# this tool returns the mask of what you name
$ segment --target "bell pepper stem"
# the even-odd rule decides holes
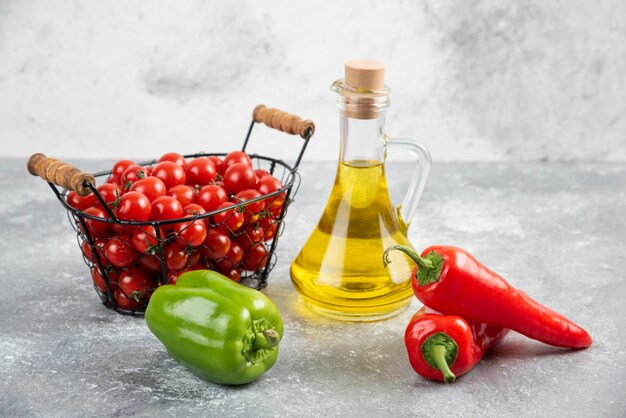
[[[276,330],[272,329],[266,329],[262,331],[255,333],[253,344],[253,348],[256,350],[263,349],[269,349],[274,347],[278,345],[280,341],[280,334]]]
[[[454,374],[450,369],[448,364],[446,360],[447,352],[446,346],[441,345],[437,344],[432,346],[430,350],[432,358],[436,363],[439,369],[442,373],[445,383],[450,384],[454,382],[456,378]]]
[[[393,250],[398,250],[403,252],[416,263],[419,267],[417,271],[416,278],[420,286],[424,286],[438,281],[443,265],[444,260],[442,256],[434,251],[429,252],[426,256],[422,257],[414,250],[408,246],[400,245],[394,245],[387,248],[383,254],[383,265],[386,266],[391,263],[391,259],[389,257],[389,252]]]

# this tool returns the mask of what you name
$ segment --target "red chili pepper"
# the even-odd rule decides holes
[[[508,329],[497,326],[470,322],[456,315],[445,315],[423,306],[413,317],[409,323],[405,333],[405,342],[411,365],[416,372],[424,377],[451,383],[458,377],[468,372],[480,361],[484,354],[508,333]]]
[[[482,322],[507,328],[550,345],[569,348],[585,348],[591,345],[592,339],[586,331],[563,316],[542,305],[512,286],[498,274],[485,267],[466,251],[460,248],[445,246],[432,246],[423,251],[421,256],[409,247],[401,246],[394,246],[387,249],[382,257],[385,264],[389,263],[388,252],[395,249],[404,252],[417,263],[412,276],[413,290],[418,299],[428,307],[450,315],[458,315],[470,321]]]

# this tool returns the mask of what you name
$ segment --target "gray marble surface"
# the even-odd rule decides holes
[[[303,163],[302,186],[287,220],[287,228],[278,249],[278,264],[265,291],[281,309],[286,328],[278,363],[257,382],[241,387],[224,387],[198,379],[172,360],[141,319],[120,316],[102,306],[92,287],[66,216],[46,184],[26,174],[23,160],[0,160],[0,416],[343,416],[624,416],[626,412],[626,348],[624,301],[626,297],[626,164],[490,163],[436,163],[409,236],[418,249],[435,242],[462,245],[520,289],[585,327],[595,339],[592,348],[581,351],[558,350],[512,333],[473,370],[451,386],[425,380],[414,373],[408,362],[402,334],[418,303],[397,317],[381,322],[358,324],[336,322],[311,315],[300,303],[289,281],[288,266],[321,213],[333,177],[334,163]],[[407,181],[395,174],[408,167],[389,168],[391,188],[399,195]],[[108,161],[74,161],[87,171],[108,167]]]

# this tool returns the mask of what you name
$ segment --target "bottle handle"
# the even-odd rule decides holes
[[[402,202],[397,209],[402,222],[408,227],[414,216],[420,199],[424,190],[430,171],[432,161],[430,153],[424,145],[414,140],[405,138],[386,138],[386,148],[396,150],[404,154],[408,153],[413,155],[417,159],[417,163],[410,181],[408,189]]]

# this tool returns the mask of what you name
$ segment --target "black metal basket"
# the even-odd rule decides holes
[[[90,175],[82,172],[60,161],[38,154],[33,155],[29,161],[28,167],[31,174],[40,176],[46,180],[67,212],[71,224],[75,230],[84,261],[90,269],[96,290],[105,306],[127,315],[143,315],[151,294],[156,287],[173,282],[178,275],[194,266],[200,265],[210,269],[219,269],[224,266],[230,266],[231,271],[236,271],[242,284],[258,289],[267,286],[268,277],[277,260],[275,250],[284,228],[284,220],[289,206],[299,186],[300,180],[297,169],[314,130],[312,122],[278,110],[259,105],[254,110],[253,117],[241,150],[245,152],[255,123],[262,122],[268,126],[290,134],[299,134],[304,140],[295,164],[291,166],[281,160],[257,154],[250,154],[254,167],[265,170],[281,181],[283,187],[273,192],[214,211],[172,220],[136,222],[119,220],[96,188],[95,178],[107,178],[112,171],[103,171]],[[177,233],[167,232],[171,226],[185,222],[192,222],[201,219],[209,229],[220,229],[227,232],[231,240],[241,242],[243,253],[233,259],[226,255],[217,258],[205,244],[186,248],[187,260],[184,267],[175,270],[168,268],[165,257],[165,251],[168,245],[178,240],[182,230]],[[113,239],[118,239],[123,232],[109,237],[94,236],[93,229],[87,225],[91,222],[104,222],[120,231],[129,228],[147,233],[156,243],[149,254],[141,254],[131,265],[114,269],[102,250]],[[82,189],[82,195],[93,193],[110,218],[96,217],[69,205],[66,198],[71,190]],[[228,227],[227,221],[238,212],[244,214],[244,224],[234,231]],[[151,281],[140,280],[136,267],[138,263],[145,264],[143,271],[151,264]],[[264,235],[253,239],[246,232],[252,224],[262,223]],[[247,252],[253,250],[263,255],[255,266],[245,263]],[[201,153],[183,155],[187,159],[209,156],[225,156],[225,153]],[[262,200],[265,208],[259,213],[250,212],[248,206]],[[127,279],[136,281],[132,286],[121,286],[122,281]],[[156,164],[158,160],[149,160],[137,164],[144,166]],[[123,288],[136,287],[132,294],[126,294]],[[223,213],[221,222],[216,222],[215,215]]]

